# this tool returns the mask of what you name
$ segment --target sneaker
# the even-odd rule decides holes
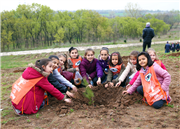
[[[19,116],[21,116],[22,115],[20,110],[16,109],[12,104],[14,112],[14,113]]]

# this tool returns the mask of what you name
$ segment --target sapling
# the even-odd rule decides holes
[[[91,88],[88,86],[89,84],[86,79],[87,78],[83,78],[82,84],[86,86],[85,92],[83,92],[83,94],[86,98],[90,99],[89,100],[88,104],[90,105],[94,103],[93,99],[94,95],[94,94]]]

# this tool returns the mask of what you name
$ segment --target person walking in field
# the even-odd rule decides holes
[[[142,34],[143,42],[143,51],[145,51],[146,47],[147,45],[149,49],[151,46],[151,41],[154,36],[155,36],[154,31],[151,27],[150,29],[150,23],[148,22],[147,21],[146,26],[143,30],[143,36]]]

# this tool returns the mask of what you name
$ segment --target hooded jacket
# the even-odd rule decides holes
[[[32,114],[37,113],[39,109],[41,104],[42,104],[44,97],[44,92],[46,91],[48,92],[59,100],[62,100],[66,97],[63,94],[52,85],[51,85],[47,79],[48,73],[44,72],[41,75],[40,70],[40,69],[36,67],[32,64],[31,63],[27,69],[23,72],[22,77],[27,80],[37,78],[44,76],[40,81],[35,84],[35,90],[36,104],[38,108],[38,110],[37,111],[35,107],[34,96],[34,87],[27,93],[25,99],[23,104],[23,102],[24,96],[21,100],[17,105],[12,102],[13,106],[17,109],[21,111],[22,111],[22,103],[23,105],[23,112],[26,114]]]

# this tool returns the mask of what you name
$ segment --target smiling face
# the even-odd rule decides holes
[[[70,55],[72,59],[76,59],[78,55],[78,53],[77,49],[75,49],[71,51],[70,54]]]
[[[109,55],[107,51],[105,50],[101,50],[100,55],[100,56],[102,60],[107,60],[107,59]]]
[[[140,66],[144,68],[146,68],[148,61],[147,57],[144,55],[142,55],[138,57],[138,61]]]
[[[43,66],[45,65],[42,66],[45,72],[49,73],[50,74],[52,72],[53,68],[53,63],[51,61],[47,64],[49,65]]]
[[[114,57],[113,55],[111,60],[113,65],[117,65],[118,63],[118,55],[114,55]]]
[[[53,65],[53,70],[56,69],[59,65],[59,60],[55,58],[54,57],[52,61]]]
[[[60,56],[59,59],[59,66],[62,67],[66,61],[66,58],[64,56]]]
[[[134,56],[130,56],[130,62],[134,65],[138,64],[137,63],[137,58]]]
[[[86,55],[85,54],[86,59],[90,62],[94,59],[94,56],[93,51],[88,51]]]
[[[150,52],[149,53],[149,54],[151,58],[151,59],[153,62],[156,58],[156,54],[152,51]]]

